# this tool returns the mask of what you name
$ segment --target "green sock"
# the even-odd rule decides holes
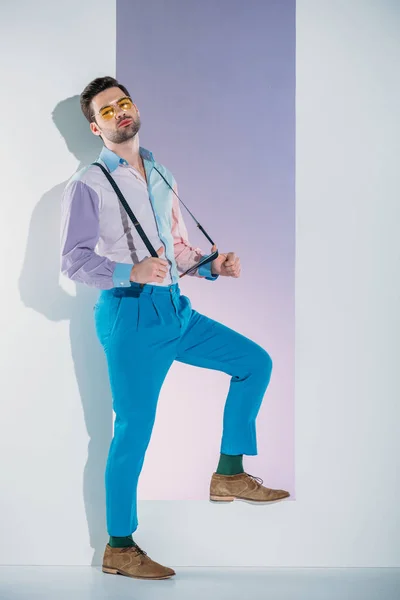
[[[109,545],[112,547],[116,548],[120,548],[132,546],[136,546],[133,540],[132,535],[124,537],[118,537],[110,536],[109,541]]]
[[[243,455],[231,455],[221,454],[219,462],[216,473],[223,475],[234,475],[239,474],[244,472],[243,465]]]

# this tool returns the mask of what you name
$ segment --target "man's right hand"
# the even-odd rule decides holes
[[[131,271],[130,280],[132,282],[144,284],[153,282],[162,283],[168,273],[168,262],[164,259],[152,257],[147,257],[134,266]],[[162,246],[157,252],[158,256],[162,256],[164,249]]]

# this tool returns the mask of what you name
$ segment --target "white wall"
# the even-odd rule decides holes
[[[397,276],[399,264],[399,118],[400,6],[390,0],[297,0],[297,266],[296,501],[261,508],[239,503],[224,507],[202,502],[141,502],[140,527],[136,538],[156,559],[174,565],[399,566],[399,439],[398,432],[400,386],[397,366],[400,348],[399,287]],[[80,129],[65,132],[73,153],[69,152],[50,116],[57,103],[78,93],[91,77],[113,72],[115,53],[115,18],[112,2],[89,0],[83,6],[73,0],[61,12],[46,0],[18,11],[9,3],[2,22],[1,38],[9,60],[1,73],[5,98],[27,96],[28,104],[8,102],[9,118],[3,118],[2,166],[5,191],[1,205],[0,237],[3,260],[1,304],[1,393],[3,418],[0,436],[2,462],[0,527],[3,539],[0,564],[90,564],[95,549],[94,563],[99,563],[104,541],[102,499],[96,494],[105,458],[101,441],[111,434],[105,372],[74,373],[74,364],[84,364],[78,353],[93,352],[95,366],[103,360],[95,342],[90,309],[93,298],[90,290],[64,290],[58,283],[58,227],[60,190],[83,156],[88,140]],[[94,428],[93,414],[97,414],[90,470],[92,481],[86,481],[85,502],[82,491],[88,433]],[[98,414],[88,403],[84,382],[98,382]],[[78,115],[74,99],[60,112],[71,128]]]
[[[2,409],[0,438],[2,463],[0,501],[0,527],[3,542],[0,546],[0,564],[89,564],[93,554],[89,542],[87,517],[93,545],[99,547],[105,538],[102,529],[104,514],[101,482],[105,443],[98,443],[111,435],[111,412],[105,371],[75,373],[92,353],[94,365],[102,364],[102,353],[95,339],[91,309],[96,292],[74,284],[59,275],[60,196],[67,180],[81,164],[97,157],[99,148],[80,110],[78,95],[93,77],[115,73],[116,24],[115,3],[107,0],[71,0],[67,3],[25,0],[19,3],[1,3],[1,95],[4,105],[1,133],[2,200],[0,206],[0,238],[3,273],[1,280],[0,394]],[[88,436],[86,424],[89,430],[95,429],[92,452],[91,481],[86,478],[85,501],[83,493],[84,470],[86,465]],[[89,403],[98,402],[98,413]],[[92,388],[92,394],[86,393],[89,383]]]

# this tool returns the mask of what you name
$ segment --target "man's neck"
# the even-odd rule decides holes
[[[107,140],[106,147],[112,151],[120,157],[126,160],[132,167],[138,168],[141,164],[141,160],[139,150],[139,137],[137,133],[133,138],[123,143],[117,144],[111,142]]]

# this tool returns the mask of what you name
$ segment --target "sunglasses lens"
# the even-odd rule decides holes
[[[125,97],[127,98],[122,98],[122,99],[118,101],[118,106],[123,110],[129,110],[132,108],[133,104],[133,103],[130,98],[129,98]]]
[[[113,106],[107,106],[102,108],[100,112],[101,117],[105,120],[111,120],[115,115],[115,110]],[[133,106],[133,102],[130,98],[124,97],[118,101],[118,105],[121,110],[125,111],[130,110]]]
[[[105,120],[109,120],[112,119],[115,113],[114,108],[110,106],[106,107],[104,107],[100,112],[101,117]]]

